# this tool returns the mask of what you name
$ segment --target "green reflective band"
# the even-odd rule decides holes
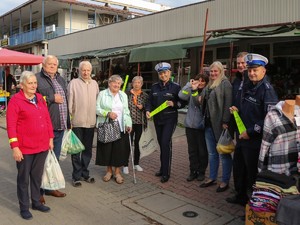
[[[129,75],[126,75],[124,84],[123,85],[122,91],[125,92],[128,81]]]
[[[234,111],[233,113],[238,129],[240,134],[244,132],[245,130],[246,132],[246,128],[238,113],[236,112],[238,111]]]
[[[153,111],[150,113],[150,117],[154,116],[155,115],[163,110],[168,107],[167,102],[166,100],[164,103],[163,103],[159,106]]]
[[[182,90],[182,93],[186,95],[190,94],[189,93],[188,91],[184,90]]]
[[[193,98],[194,97],[198,95],[198,91],[194,92],[196,93],[192,93]]]

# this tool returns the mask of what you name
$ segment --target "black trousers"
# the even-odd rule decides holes
[[[72,129],[73,131],[85,147],[85,150],[77,154],[74,154],[71,156],[73,169],[72,178],[72,179],[77,181],[78,180],[82,177],[86,179],[89,178],[89,172],[88,167],[92,157],[92,147],[95,129],[94,131],[94,128],[83,128],[77,127]]]
[[[18,170],[17,181],[17,194],[20,206],[20,210],[29,210],[30,203],[28,190],[30,184],[31,197],[32,205],[37,206],[41,204],[39,201],[41,195],[40,191],[42,176],[44,168],[45,160],[48,154],[48,151],[44,151],[36,154],[23,154],[24,159],[20,162],[17,162],[16,165]]]
[[[143,125],[141,124],[132,124],[132,132],[130,133],[132,142],[134,139],[134,165],[139,165],[140,155],[139,143],[143,130]],[[124,166],[128,166],[128,163],[127,165]],[[128,161],[129,163],[129,160]]]
[[[190,166],[190,172],[197,172],[204,175],[207,167],[208,165],[208,153],[205,140],[204,130],[195,129],[191,128],[186,128],[186,134],[188,146],[188,150]]]
[[[161,165],[160,172],[161,170],[163,176],[170,176],[171,169],[172,151],[172,136],[176,128],[177,122],[177,118],[175,119],[170,119],[164,124],[159,124],[155,123],[155,127],[156,131],[157,139],[160,146],[160,157]]]
[[[260,149],[260,147],[250,146],[252,147],[245,147],[237,146],[234,153],[233,164],[233,173],[234,183],[235,189],[237,193],[237,196],[243,200],[248,200],[249,197],[247,193],[252,193],[252,187],[256,180],[256,177],[258,172],[258,168],[257,168]]]

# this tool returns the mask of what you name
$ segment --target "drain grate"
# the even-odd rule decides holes
[[[197,213],[193,211],[186,211],[182,213],[184,214],[183,215],[184,217],[193,218],[198,216],[198,213]]]

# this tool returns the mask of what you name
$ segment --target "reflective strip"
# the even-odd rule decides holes
[[[11,138],[10,140],[9,138],[9,143],[15,142],[19,140],[16,138]]]
[[[234,111],[233,113],[238,129],[238,130],[240,134],[244,132],[245,130],[246,132],[246,128],[237,111]]]
[[[182,90],[182,93],[186,95],[190,94],[189,93],[188,91],[184,90]]]
[[[150,117],[154,116],[155,115],[163,110],[168,107],[167,103],[167,99],[166,101],[156,108],[155,110],[150,113]]]
[[[192,93],[193,98],[194,97],[198,95],[198,91],[194,92],[196,93]]]

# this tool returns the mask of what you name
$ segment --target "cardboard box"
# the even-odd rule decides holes
[[[245,225],[277,225],[275,215],[275,213],[265,212],[256,212],[251,209],[247,203],[246,208],[246,212]]]

